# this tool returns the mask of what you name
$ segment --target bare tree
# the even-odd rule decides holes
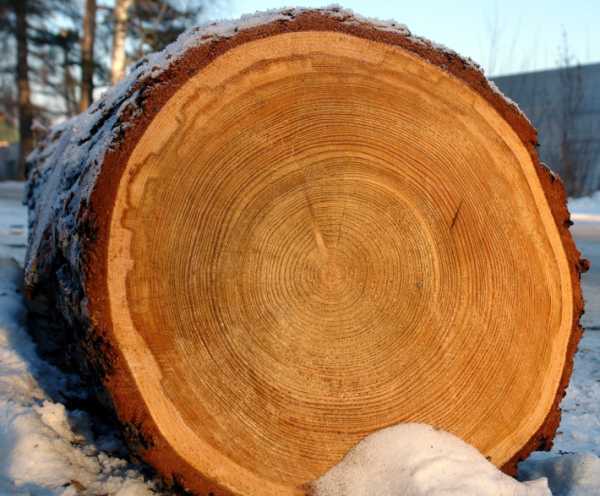
[[[209,5],[215,5],[216,0],[135,0],[133,4],[129,33],[136,46],[133,56],[137,58],[142,57],[150,52],[162,49],[168,44],[175,40],[179,34],[199,21]]]
[[[486,18],[487,33],[489,37],[489,48],[486,69],[487,74],[490,75],[495,73],[497,68],[497,64],[500,48],[500,41],[502,34],[501,22],[500,21],[497,2],[494,6],[494,11],[491,17]]]
[[[96,23],[96,13],[97,9],[96,0],[86,0],[84,17],[83,22],[83,35],[81,41],[81,87],[80,110],[85,111],[89,106],[93,99],[93,90],[94,86],[93,82],[94,70],[94,47]]]
[[[560,160],[563,166],[564,178],[568,193],[572,196],[579,196],[587,192],[587,182],[594,173],[592,161],[596,158],[592,149],[595,142],[593,134],[598,131],[582,125],[582,120],[585,116],[586,95],[581,65],[571,53],[566,32],[563,32],[562,44],[559,48],[559,54],[558,63],[560,79],[559,88],[560,99],[558,103],[559,147]]]
[[[128,26],[129,10],[132,4],[132,0],[116,0],[114,11],[114,27],[112,51],[111,64],[111,82],[114,84],[123,77],[126,64],[126,59],[125,44]]]
[[[558,170],[563,178],[569,196],[578,196],[589,193],[597,188],[600,175],[597,165],[600,157],[600,123],[588,107],[592,104],[591,93],[593,89],[585,78],[585,70],[574,56],[570,49],[567,34],[563,32],[554,71],[538,71],[527,74],[503,77],[496,80],[502,90],[521,105],[540,132],[540,153],[543,160]]]

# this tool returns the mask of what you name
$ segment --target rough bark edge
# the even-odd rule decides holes
[[[53,239],[58,233],[47,225],[31,225],[39,232],[45,233],[30,249],[27,258],[26,282],[31,298],[49,286],[62,291],[58,304],[69,323],[84,327],[90,348],[86,350],[89,364],[100,373],[105,387],[109,392],[132,448],[164,476],[178,486],[201,494],[230,495],[230,491],[218,481],[206,480],[175,453],[162,436],[147,411],[122,354],[110,345],[113,340],[106,283],[107,234],[119,179],[135,144],[166,101],[192,76],[223,53],[246,42],[282,33],[302,31],[335,31],[402,48],[443,69],[476,91],[491,104],[515,131],[529,152],[547,199],[568,259],[573,290],[573,323],[564,369],[552,408],[536,433],[501,469],[514,476],[517,463],[536,449],[550,449],[560,421],[560,404],[571,376],[574,355],[582,333],[579,319],[584,310],[579,280],[590,264],[582,260],[569,231],[570,218],[566,205],[566,196],[562,181],[540,162],[537,151],[537,133],[519,109],[492,86],[477,66],[454,53],[420,38],[413,37],[405,27],[362,19],[336,7],[316,10],[292,9],[273,12],[248,27],[248,18],[237,27],[230,25],[227,32],[193,30],[185,36],[199,41],[175,56],[167,49],[162,54],[174,61],[163,67],[150,65],[151,61],[121,85],[122,97],[117,90],[93,106],[87,114],[93,122],[73,122],[67,131],[73,134],[70,141],[80,138],[78,145],[97,139],[98,154],[90,153],[71,168],[80,167],[79,175],[72,180],[67,172],[62,172],[61,183],[66,182],[70,196],[62,196],[63,205],[55,206],[54,222],[60,219],[61,208],[76,218],[77,222],[66,226],[69,239]],[[43,187],[45,181],[34,177],[53,174],[45,164],[59,161],[65,151],[47,146],[55,157],[44,157],[44,147],[34,152],[29,196],[30,210],[40,209],[37,187]],[[57,267],[53,244],[59,245],[70,265],[72,277],[79,277],[74,285],[86,288],[87,300],[82,289],[66,291],[53,274]],[[111,123],[109,140],[103,142],[96,138],[106,123]],[[59,130],[49,138],[49,143],[58,141],[64,130]]]

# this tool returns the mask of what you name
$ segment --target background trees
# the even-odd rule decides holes
[[[227,12],[233,0],[0,0],[0,108],[0,146],[4,153],[7,143],[14,143],[10,148],[19,172],[6,174],[4,159],[0,157],[0,178],[23,176],[25,159],[35,142],[35,130],[72,116],[87,108],[107,87],[121,79],[131,64],[151,51],[160,50],[188,27],[201,21],[217,7]],[[505,76],[494,79],[503,91],[521,106],[540,131],[541,155],[562,176],[571,195],[587,194],[600,187],[600,100],[595,96],[597,83],[589,81],[589,66],[581,67],[571,52],[565,36],[559,49],[546,47],[546,51],[558,55],[553,75],[521,74],[517,77]],[[486,21],[485,53],[481,55],[489,77],[516,65],[510,61],[518,60],[519,72],[534,70],[538,42],[529,50],[521,50],[521,21],[502,17],[497,5]]]
[[[87,108],[102,89],[122,78],[129,63],[151,51],[161,49],[191,25],[202,21],[208,6],[214,5],[216,0],[0,0],[0,48],[4,55],[0,61],[0,114],[2,125],[8,129],[14,127],[18,130],[19,143],[17,164],[20,178],[25,175],[25,158],[35,144],[35,129],[48,125],[58,119],[67,118]]]

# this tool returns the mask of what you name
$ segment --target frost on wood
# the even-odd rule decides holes
[[[456,496],[552,496],[545,478],[529,482],[521,483],[501,472],[474,448],[453,435],[424,424],[401,424],[371,434],[350,451],[341,462],[313,484],[312,488],[314,496],[424,496],[433,495]]]

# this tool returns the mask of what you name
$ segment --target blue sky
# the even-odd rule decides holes
[[[407,25],[413,33],[429,38],[472,58],[479,63],[492,75],[556,67],[564,32],[567,36],[569,50],[580,63],[600,62],[600,0],[513,0],[495,1],[458,0],[452,1],[415,0],[345,0],[342,5],[362,15],[384,19],[394,19]],[[221,16],[234,17],[247,13],[294,4],[288,0],[230,0],[230,8],[221,11]],[[314,7],[328,5],[332,1],[304,0],[300,5]]]

